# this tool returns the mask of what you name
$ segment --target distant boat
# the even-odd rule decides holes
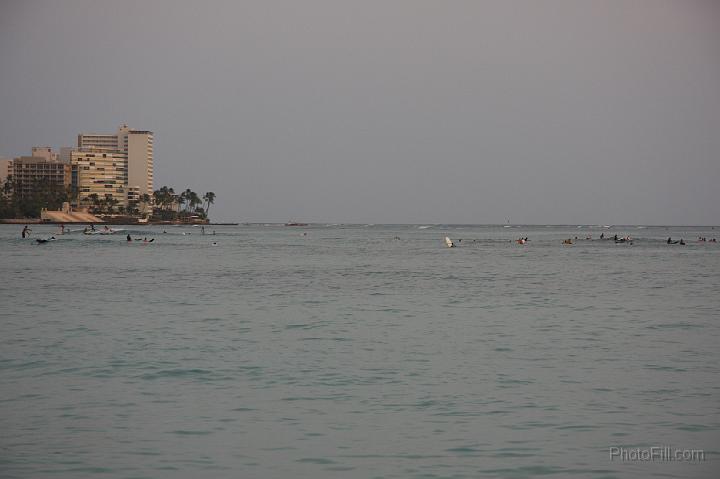
[[[308,226],[308,224],[306,223],[301,223],[290,221],[292,222],[285,223],[285,226]]]

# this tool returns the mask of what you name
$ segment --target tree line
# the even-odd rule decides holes
[[[89,212],[96,214],[116,214],[140,217],[147,214],[148,210],[152,207],[152,218],[163,220],[180,220],[195,217],[207,219],[210,208],[215,202],[216,196],[215,192],[206,192],[202,197],[189,188],[177,194],[172,187],[164,186],[150,194],[144,194],[128,201],[126,206],[112,196],[101,196],[94,193],[88,196],[86,201]],[[23,188],[10,177],[0,186],[0,218],[40,218],[41,209],[59,210],[64,202],[77,203],[78,197],[77,191],[71,187],[67,187],[50,182],[47,178],[39,177]]]
[[[204,219],[208,218],[210,206],[214,204],[216,197],[215,192],[207,192],[201,197],[189,188],[177,195],[172,187],[164,186],[153,192],[153,217],[163,220],[173,220],[187,218],[194,216]]]
[[[69,186],[59,185],[43,177],[36,178],[24,187],[13,180],[12,176],[8,176],[5,181],[0,187],[0,218],[40,218],[41,209],[57,210],[61,208],[63,203],[71,201],[74,197],[73,189]]]

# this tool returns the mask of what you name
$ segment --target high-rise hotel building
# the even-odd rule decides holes
[[[0,178],[12,177],[12,183],[13,193],[22,198],[36,193],[38,189],[50,186],[65,189],[71,185],[71,166],[58,160],[58,156],[50,147],[44,146],[42,147],[32,147],[32,156],[23,156],[16,158],[10,162],[0,161],[0,167],[7,171],[0,171]]]
[[[87,206],[93,204],[89,197],[96,193],[101,200],[110,197],[117,201],[117,205],[128,206],[128,200],[136,199],[129,195],[129,189],[127,185],[127,155],[120,152],[92,147],[85,147],[72,150],[71,154],[72,176],[72,183],[77,192],[78,203],[82,206]]]
[[[81,205],[90,204],[88,197],[94,193],[101,197],[111,197],[118,201],[119,205],[127,206],[129,201],[141,199],[144,194],[153,195],[153,133],[150,131],[130,129],[127,125],[122,125],[116,134],[79,134],[77,148],[69,152],[61,151],[61,155],[69,153],[70,159],[73,169],[73,184],[78,192],[78,200]]]

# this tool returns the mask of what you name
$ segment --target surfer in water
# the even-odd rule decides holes
[[[127,242],[132,242],[132,239],[129,233],[126,238]]]
[[[21,234],[23,239],[29,236],[31,232],[31,231],[27,225],[25,225],[23,229]]]

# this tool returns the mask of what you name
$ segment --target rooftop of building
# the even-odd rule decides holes
[[[22,156],[20,157],[14,158],[13,162],[21,164],[30,163],[41,163],[60,164],[64,164],[60,161],[55,159],[49,159],[44,157],[28,156]]]

